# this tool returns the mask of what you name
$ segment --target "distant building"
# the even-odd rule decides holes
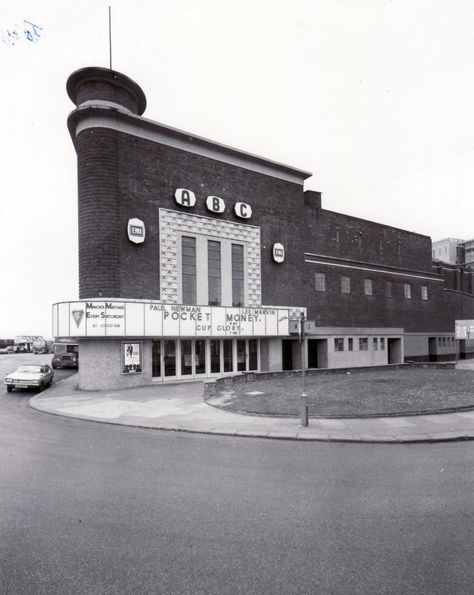
[[[464,239],[446,238],[432,243],[432,258],[439,261],[450,264],[462,264],[464,261]]]
[[[464,256],[464,263],[467,267],[472,268],[474,268],[474,239],[473,239],[463,242]]]

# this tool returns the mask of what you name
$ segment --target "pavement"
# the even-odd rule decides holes
[[[423,415],[396,416],[371,418],[332,419],[310,418],[308,427],[302,427],[299,419],[293,418],[246,415],[222,410],[203,402],[203,382],[167,384],[162,383],[140,388],[111,391],[81,391],[77,389],[78,376],[74,375],[56,383],[53,388],[30,399],[29,403],[35,409],[43,412],[97,422],[164,430],[235,436],[299,440],[382,443],[431,442],[474,439],[474,411],[464,411]],[[474,369],[474,362],[461,362],[457,367],[465,369]]]

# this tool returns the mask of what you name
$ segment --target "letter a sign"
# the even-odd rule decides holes
[[[182,188],[178,188],[175,193],[175,199],[178,204],[185,207],[193,207],[196,202],[196,198],[194,192],[190,190]]]

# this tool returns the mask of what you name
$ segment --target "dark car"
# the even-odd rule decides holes
[[[21,365],[16,371],[9,374],[5,377],[5,382],[8,392],[10,392],[15,388],[32,388],[41,391],[42,389],[51,385],[55,374],[49,365]]]
[[[76,343],[65,342],[63,343],[54,343],[53,348],[53,352],[52,365],[53,369],[62,368],[79,368],[79,345]]]

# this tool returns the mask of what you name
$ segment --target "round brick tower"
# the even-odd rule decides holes
[[[142,115],[146,107],[146,97],[138,84],[128,77],[116,71],[100,67],[86,67],[73,72],[68,79],[66,88],[70,98],[78,108],[98,104],[114,106],[118,108],[124,108],[137,115]]]
[[[122,297],[122,280],[121,265],[126,228],[123,191],[123,136],[131,122],[142,115],[146,107],[146,98],[140,87],[128,77],[118,72],[100,67],[87,67],[73,72],[67,82],[67,93],[77,108],[68,117],[68,127],[76,150],[78,163],[78,216],[79,238],[79,299],[99,297]]]

